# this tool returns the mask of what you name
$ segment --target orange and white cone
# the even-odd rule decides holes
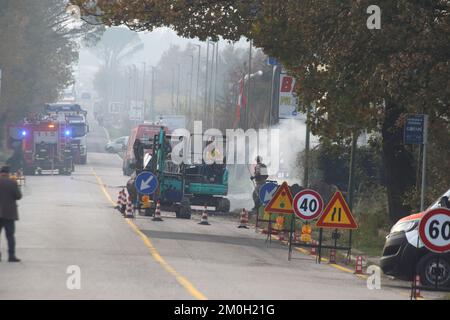
[[[126,208],[126,197],[124,189],[123,189],[120,191],[119,192],[117,204],[115,208],[120,212],[123,214],[125,212]]]
[[[315,246],[317,245],[317,241],[313,240],[312,239],[311,244],[312,246],[310,251],[310,255],[316,256],[317,254],[317,248]]]
[[[128,218],[134,218],[134,210],[132,201],[131,197],[128,197],[128,201],[126,205],[125,217]]]
[[[155,211],[154,216],[152,219],[152,221],[163,221],[162,217],[161,219],[160,205],[160,201],[158,200],[157,202]]]
[[[353,273],[358,274],[363,274],[363,258],[362,256],[358,256],[356,257],[355,272]]]
[[[248,229],[248,213],[245,208],[243,208],[240,217],[240,223],[238,227],[239,228],[243,228]]]
[[[301,235],[299,231],[295,231],[293,235],[293,242],[300,242],[301,238]]]
[[[420,288],[421,284],[420,275],[416,275],[414,279],[413,297],[414,299],[423,298],[423,296],[421,294]]]
[[[202,225],[210,225],[209,221],[208,223],[208,218],[207,207],[205,204],[204,209],[204,210],[202,214],[201,221],[199,224]]]
[[[330,253],[329,262],[331,264],[336,264],[336,249],[330,249]]]

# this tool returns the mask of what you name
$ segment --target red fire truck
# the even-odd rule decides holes
[[[51,173],[70,175],[74,169],[73,165],[71,148],[72,130],[70,126],[64,123],[57,122],[47,119],[42,120],[36,120],[24,121],[19,124],[7,126],[8,134],[8,139],[7,143],[9,148],[22,151],[24,160],[24,174],[29,175]]]

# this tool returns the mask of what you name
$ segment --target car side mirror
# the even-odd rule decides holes
[[[450,205],[449,198],[447,196],[444,196],[440,199],[439,203],[440,207],[446,208],[450,209]]]

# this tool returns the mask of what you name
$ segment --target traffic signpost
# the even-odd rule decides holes
[[[290,261],[292,256],[293,236],[295,233],[295,216],[305,221],[305,223],[302,228],[302,234],[300,238],[300,242],[311,242],[311,228],[308,222],[317,218],[322,214],[323,208],[323,200],[319,193],[313,190],[309,189],[304,189],[295,195],[293,202],[293,209],[295,214],[296,215],[292,217],[291,222],[288,259]],[[310,241],[303,241],[308,240]]]
[[[332,198],[328,204],[319,220],[317,221],[316,226],[322,228],[348,229],[357,229],[358,227],[356,222],[352,215],[348,206],[341,192],[337,191]]]
[[[156,176],[152,172],[144,171],[137,176],[135,182],[135,186],[139,194],[146,195],[150,195],[154,193],[157,189],[158,185],[158,180]]]
[[[260,206],[258,210],[257,209],[256,220],[256,224],[255,231],[259,230],[258,229],[259,222],[266,222],[270,223],[270,214],[268,219],[264,219],[265,206],[269,203],[276,191],[278,187],[278,184],[274,181],[269,181],[260,187],[259,194],[258,194]],[[259,218],[260,214],[262,214],[262,219]],[[260,213],[260,208],[262,211],[262,213]]]
[[[413,115],[408,115],[406,118],[404,128],[404,144],[421,145],[422,153],[422,171],[421,194],[421,211],[425,210],[425,200],[426,178],[427,149],[428,131],[428,115],[422,114],[415,114]]]
[[[323,208],[323,202],[322,198],[318,192],[309,189],[305,189],[297,194],[294,198],[293,202],[294,212],[300,219],[308,221],[313,220],[320,216],[322,212]]]
[[[443,208],[436,208],[426,212],[424,216],[421,218],[418,229],[419,234],[417,247],[419,248],[419,240],[421,240],[426,248],[435,254],[433,264],[433,273],[435,278],[435,282],[433,286],[423,286],[415,280],[417,276],[417,260],[411,288],[411,300],[415,295],[416,289],[425,290],[444,291],[449,292],[450,288],[444,288],[439,286],[439,275],[443,272],[440,266],[442,261],[444,261],[443,255],[450,252],[450,210]]]
[[[288,185],[286,181],[277,188],[269,202],[265,205],[265,210],[269,215],[268,224],[269,222],[268,229],[268,241],[271,242],[272,228],[272,214],[291,215],[291,219],[293,219],[293,200],[291,192]],[[284,226],[278,231],[282,232],[289,231],[287,228],[285,231]],[[283,223],[285,220],[283,217]]]
[[[282,184],[276,191],[272,198],[265,207],[266,211],[270,213],[289,214],[293,214],[293,201],[291,193],[287,182],[283,182]]]
[[[268,182],[261,186],[261,187],[259,191],[259,195],[260,203],[264,205],[265,206],[269,203],[276,191],[278,187],[278,184],[274,182]]]
[[[321,263],[322,248],[327,248],[337,250],[344,250],[349,251],[351,247],[351,242],[348,247],[338,247],[337,242],[340,237],[338,230],[341,229],[353,230],[359,228],[352,214],[348,205],[340,191],[337,191],[330,200],[323,213],[316,223],[316,227],[320,227],[319,234],[318,263]],[[323,239],[323,228],[330,228],[334,229],[332,236],[335,244],[331,247],[322,245]]]

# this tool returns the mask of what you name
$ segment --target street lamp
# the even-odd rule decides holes
[[[198,63],[197,76],[196,93],[196,97],[195,114],[195,118],[197,118],[199,111],[199,98],[198,94],[199,88],[200,70],[201,56],[201,45],[195,44],[194,46],[198,47]]]
[[[256,77],[260,77],[263,75],[263,71],[261,70],[260,70],[256,72],[249,75],[250,74],[246,74],[244,77],[244,87],[245,85],[245,81],[249,80],[248,81],[247,88],[247,101],[245,109],[245,129],[248,129],[249,127],[249,114],[250,102],[249,104],[250,98],[250,80]]]

